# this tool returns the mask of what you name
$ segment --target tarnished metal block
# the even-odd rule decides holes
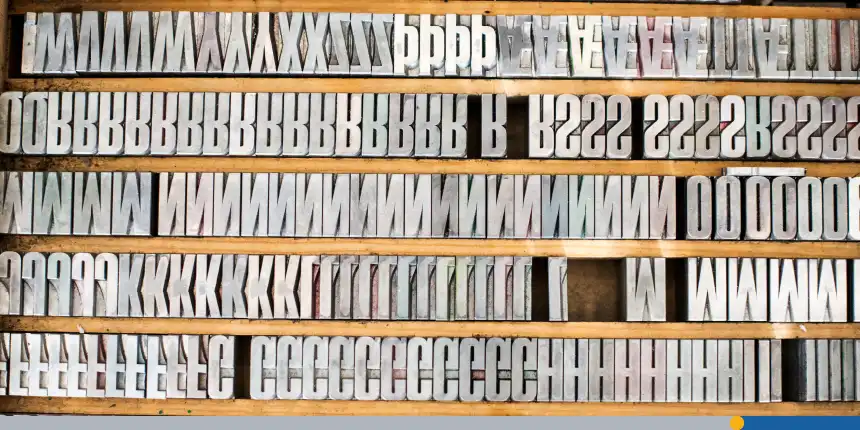
[[[533,21],[530,15],[509,16],[499,15],[494,17],[488,17],[488,24],[498,33],[499,52],[497,76],[509,78],[518,77],[532,77],[534,70],[532,31]]]
[[[753,23],[754,45],[755,61],[758,77],[771,80],[789,79],[789,68],[791,43],[790,20],[785,18],[754,18]]]
[[[21,72],[25,74],[55,74],[70,75],[76,72],[75,54],[75,40],[74,15],[70,13],[59,13],[44,12],[40,13],[27,13],[24,25],[24,48],[22,52]],[[85,39],[83,33],[80,38]]]
[[[33,212],[32,233],[39,234],[67,235],[71,233],[72,199],[73,195],[72,172],[37,172],[32,175],[34,188],[32,196]],[[118,208],[117,199],[114,199],[114,220],[121,218],[123,214]],[[15,196],[7,194],[6,201],[10,200],[15,201]],[[10,173],[8,177],[9,184],[16,180]],[[22,177],[22,186],[26,185],[26,177]]]
[[[821,158],[825,160],[845,160],[848,154],[848,144],[846,132],[847,122],[847,106],[844,99],[837,97],[828,97],[821,101],[822,121],[821,133],[822,139],[822,153]]]
[[[625,321],[666,321],[666,261],[662,258],[626,258],[624,262],[624,272],[625,294],[624,298],[625,308]]]

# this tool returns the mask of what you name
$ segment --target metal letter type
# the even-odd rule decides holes
[[[350,207],[350,199],[351,195],[350,191],[351,179],[349,174],[323,174],[322,207],[322,236],[327,237],[349,237],[351,216]],[[243,209],[247,211],[249,207],[245,206]]]
[[[594,198],[596,190],[595,185],[594,176],[584,176],[570,175],[569,180],[570,191],[569,194],[569,237],[574,238],[595,238],[595,202]]]
[[[328,375],[323,372],[329,368],[329,341],[328,337],[309,336],[304,338],[302,349],[302,399],[311,400],[320,400],[328,397]]]
[[[838,35],[839,41],[837,47],[839,67],[835,68],[836,72],[836,79],[845,80],[857,80],[857,61],[860,56],[858,53],[858,44],[860,44],[858,32],[858,22],[854,20],[843,20],[835,21],[836,27],[834,35]]]
[[[241,176],[241,236],[268,236],[269,194],[270,185],[269,174],[263,173],[243,173]]]
[[[648,189],[649,197],[648,210],[649,224],[650,224],[648,237],[652,239],[675,239],[677,230],[675,205],[676,199],[676,188],[675,177],[667,176],[665,177],[655,176],[648,177],[649,184]]]
[[[809,318],[809,272],[808,261],[787,259],[770,259],[769,266],[769,274],[770,278],[769,287],[769,321],[774,322],[807,322]]]
[[[459,220],[457,230],[459,237],[474,238],[486,237],[486,176],[482,175],[458,175],[458,210]],[[516,201],[516,189],[515,191],[515,203]],[[439,217],[435,219],[439,222]],[[516,223],[516,215],[514,219]]]
[[[666,390],[666,402],[692,402],[692,340],[671,340],[666,340],[666,355],[667,359],[666,370],[667,379]]]
[[[679,342],[659,339],[641,339],[640,344],[641,354],[640,371],[641,379],[639,400],[646,402],[650,401],[657,402],[665,402],[667,399],[667,342]]]
[[[633,16],[603,16],[603,39],[606,77],[615,78],[634,78],[638,76],[639,64],[637,40],[637,18]]]
[[[629,159],[632,153],[633,141],[631,130],[632,116],[632,103],[629,97],[625,95],[612,95],[607,98],[606,103],[606,157],[613,159]]]
[[[797,238],[800,240],[820,240],[822,236],[824,219],[823,208],[822,204],[823,200],[823,186],[820,178],[810,177],[804,177],[799,179],[797,183],[798,191],[797,205],[798,209],[798,231]]]
[[[718,398],[718,340],[692,340],[692,402],[716,402]]]
[[[355,339],[355,379],[354,383],[355,393],[355,399],[360,400],[378,400],[380,395],[381,383],[381,361],[380,338],[366,337],[359,337]]]
[[[673,78],[675,68],[672,39],[672,17],[651,17],[639,16],[638,21],[638,38],[641,69],[641,76],[645,78]]]
[[[712,187],[710,178],[702,176],[694,176],[687,179],[686,188],[686,204],[687,216],[686,239],[708,240],[712,238],[713,228],[713,210]]]
[[[649,209],[649,201],[650,197],[648,192],[649,180],[648,176],[622,176],[622,203],[621,207],[622,221],[622,238],[639,239],[644,239],[649,238],[650,234]]]
[[[797,184],[794,178],[783,176],[774,178],[771,182],[772,220],[773,224],[772,229],[772,238],[776,240],[794,240],[797,235],[797,223],[798,219],[797,210]]]
[[[628,258],[624,260],[625,284],[625,294],[624,298],[625,308],[625,321],[666,321],[666,261],[662,258]]]
[[[588,401],[589,380],[589,354],[588,350],[589,344],[589,339],[565,339],[563,344],[564,362],[563,376],[564,380],[564,400],[582,402]]]
[[[383,157],[389,154],[388,142],[389,100],[389,94],[363,94],[362,104],[361,143],[361,156],[366,157]],[[373,15],[375,19],[379,15]]]
[[[745,240],[766,240],[770,238],[772,227],[771,204],[771,191],[770,182],[767,178],[760,176],[752,176],[746,180],[745,213]]]
[[[603,96],[594,94],[582,95],[581,108],[582,113],[581,150],[581,154],[583,158],[603,158],[607,155],[606,143],[607,137],[604,131],[607,118],[606,111],[606,101]]]
[[[0,233],[9,234],[28,234],[32,233],[33,215],[33,207],[32,202],[34,187],[34,174],[30,172],[0,172]]]
[[[815,67],[816,53],[818,49],[817,44],[828,44],[827,40],[816,40],[815,33],[815,20],[809,19],[791,19],[791,33],[790,64],[789,79],[806,80],[811,80],[813,77],[813,71]]]
[[[533,15],[534,57],[535,65],[535,75],[539,77],[566,77],[570,75],[569,68],[568,45],[567,40],[568,16],[545,16]]]
[[[251,399],[265,400],[271,400],[275,398],[276,392],[276,378],[277,361],[283,360],[283,362],[287,362],[287,357],[280,357],[276,356],[276,352],[281,352],[277,346],[283,342],[277,342],[276,337],[264,336],[253,336],[251,341],[250,358],[250,395]]]
[[[34,191],[32,204],[34,205],[33,214],[33,226],[32,233],[37,234],[60,234],[67,235],[71,233],[72,198],[73,194],[72,173],[68,172],[36,172],[33,176]],[[9,173],[8,178],[10,185],[16,180],[13,175]],[[6,195],[6,200],[16,201],[15,196]],[[26,185],[26,177],[22,174],[22,186]]]
[[[506,130],[507,120],[507,100],[505,94],[483,94],[481,98],[481,158],[503,158],[507,156],[507,134]]]
[[[514,175],[487,175],[487,237],[492,238],[510,238],[514,237]]]
[[[753,23],[755,62],[759,78],[774,80],[789,79],[789,70],[791,35],[789,27],[789,18],[754,18]]]
[[[682,78],[708,78],[709,53],[711,34],[710,19],[701,17],[672,17],[674,48],[675,77]]]
[[[116,235],[151,235],[152,228],[151,224],[152,182],[151,173],[114,173],[113,178],[113,200],[111,234]]]
[[[695,103],[692,97],[685,95],[675,95],[670,98],[669,105],[669,158],[676,159],[686,159],[695,157],[695,138],[693,134],[695,123]]]
[[[714,159],[719,158],[721,144],[720,103],[716,96],[700,95],[695,98],[695,149],[694,158],[699,159]]]
[[[514,237],[521,238],[537,238],[541,237],[541,223],[542,219],[541,210],[541,184],[539,175],[514,175]],[[566,220],[559,219],[557,224],[561,226],[561,222]],[[545,196],[549,199],[552,196]]]
[[[528,127],[529,135],[528,156],[531,158],[553,158],[555,154],[555,142],[554,123],[556,118],[555,111],[554,95],[529,95],[529,129]]]
[[[821,102],[818,98],[810,96],[804,96],[797,99],[797,128],[798,156],[802,159],[817,159],[821,158],[823,149],[823,143],[821,135],[822,115]]]
[[[717,356],[716,360],[717,368],[717,393],[716,400],[720,402],[741,402],[744,398],[744,371],[743,367],[744,363],[744,340],[717,340]],[[715,341],[705,341],[703,342],[710,343]],[[697,341],[694,341],[694,346]]]
[[[819,259],[808,260],[809,268],[809,322],[848,322],[848,281],[847,261],[843,260]]]
[[[295,224],[295,235],[298,237],[318,237],[322,235],[322,190],[323,174],[304,174],[298,173],[295,178],[296,199]]]
[[[848,154],[848,142],[846,133],[847,119],[847,107],[844,99],[836,97],[827,97],[821,102],[822,116],[822,126],[821,130],[822,138],[822,160],[845,160]]]
[[[431,237],[432,211],[431,186],[432,179],[430,174],[404,174],[405,199],[404,204],[404,237]]]
[[[538,339],[537,397],[537,401],[562,401],[564,397],[564,380],[563,376],[564,370],[564,355],[563,351],[564,339]]]
[[[798,148],[796,129],[797,121],[797,108],[795,98],[787,96],[777,96],[772,99],[771,107],[772,155],[777,158],[781,158],[790,159],[796,156]]]
[[[390,94],[389,116],[388,125],[389,129],[388,134],[388,151],[387,155],[393,157],[409,157],[414,154],[415,144],[415,131],[414,126],[415,122],[416,106],[416,94]]]
[[[329,377],[328,398],[335,400],[352,400],[354,397],[355,369],[355,339],[339,336],[331,338],[329,346],[329,365],[328,367]]]
[[[111,201],[112,173],[90,173],[74,172],[74,183],[72,217],[73,222],[72,233],[78,235],[110,235],[111,213]],[[185,174],[180,174],[182,178],[181,190],[183,198],[183,208],[181,218],[184,225],[184,178]],[[164,188],[159,194],[167,194],[167,185],[165,180]],[[161,173],[165,178],[168,173]]]
[[[380,396],[382,400],[405,400],[407,395],[407,338],[386,337],[382,339],[381,348],[381,392]]]
[[[485,359],[486,355],[485,351],[486,347],[484,339],[466,338],[461,340],[459,355],[459,384],[458,391],[460,400],[469,402],[480,401],[484,400],[485,394],[486,364]],[[558,365],[560,371],[560,362]],[[559,348],[559,356],[561,352]]]
[[[589,344],[588,348],[589,360],[588,366],[589,372],[588,384],[589,388],[588,401],[615,401],[614,387],[615,365],[614,366],[615,351],[614,353],[615,340],[611,339],[588,339]]]
[[[594,238],[601,239],[614,239],[621,238],[622,234],[622,222],[621,211],[622,207],[621,176],[595,176],[595,196],[594,200],[595,212],[595,229]]]
[[[563,94],[555,97],[554,116],[554,124],[537,123],[531,121],[533,112],[531,108],[535,107],[531,102],[534,98],[530,97],[530,157],[533,153],[554,155],[559,158],[579,158],[581,153],[581,129],[582,115],[580,97],[570,94]],[[552,143],[555,147],[548,145],[547,151],[540,147],[546,142]],[[542,97],[546,100],[552,101],[552,96],[532,96],[536,97]],[[552,114],[553,110],[550,105],[547,114]],[[544,110],[545,105],[537,108]]]
[[[762,258],[742,258],[738,268],[738,259],[729,258],[726,263],[728,267],[727,275],[728,295],[728,321],[766,321],[767,315],[767,293],[768,287],[767,260]]]
[[[441,126],[441,150],[440,155],[443,157],[462,158],[466,158],[467,142],[467,96],[462,94],[442,94],[442,101]]]
[[[764,96],[759,97],[755,96],[745,96],[745,107],[746,115],[745,134],[747,138],[746,158],[765,158],[770,156],[772,147],[771,144],[771,131],[769,128],[771,124],[771,98]]]
[[[361,155],[362,130],[361,131],[362,115],[363,111],[362,102],[365,95],[359,94],[351,94],[339,93],[337,96],[336,107],[337,113],[335,137],[336,140],[334,154],[337,156],[357,156]]]
[[[735,47],[736,51],[735,62],[736,67],[732,73],[732,79],[751,79],[755,78],[757,74],[755,56],[755,44],[753,19],[749,18],[734,18],[735,40]],[[776,50],[778,47],[772,47]],[[787,50],[787,47],[782,48]]]
[[[350,237],[375,237],[377,234],[377,204],[378,182],[376,174],[350,174],[350,203],[349,201],[350,212],[349,233]]]
[[[823,194],[822,205],[826,210],[823,211],[823,232],[822,236],[823,240],[838,241],[846,240],[848,229],[848,196],[847,183],[845,178],[838,178],[832,177],[824,179],[822,190]]]
[[[730,95],[722,98],[720,102],[720,118],[722,130],[720,134],[721,144],[720,154],[721,158],[742,158],[746,152],[747,140],[745,129],[745,123],[746,119],[744,111],[745,107],[744,100],[739,96]]]
[[[512,373],[511,381],[512,388],[511,399],[516,402],[530,402],[535,400],[537,392],[537,380],[538,361],[537,356],[538,344],[537,339],[525,338],[514,338],[512,346]]]
[[[570,40],[570,59],[572,76],[584,78],[604,77],[602,17],[598,16],[568,16],[568,33]]]
[[[377,190],[377,232],[379,237],[404,237],[404,199],[405,195],[404,186],[404,174],[380,174],[376,176],[378,181]]]
[[[615,339],[615,355],[614,359],[615,371],[615,396],[614,400],[622,402],[631,401],[635,402],[640,401],[641,397],[640,388],[641,377],[640,367],[641,359],[639,339]]]
[[[335,152],[335,130],[334,126],[336,121],[336,94],[332,93],[312,93],[310,96],[310,109],[308,127],[309,138],[308,143],[308,155],[313,156],[332,156]]]
[[[849,240],[860,241],[860,178],[848,178],[848,236]]]
[[[240,218],[242,210],[241,193],[241,173],[214,173],[214,179],[213,222],[213,236],[239,236],[240,232]]]
[[[457,400],[458,396],[459,380],[459,340],[447,338],[436,338],[433,347],[433,400],[440,401],[450,401]]]
[[[727,272],[727,259],[721,258],[688,258],[686,266],[688,295],[687,320],[692,321],[727,321],[727,292],[726,288]]]
[[[568,283],[567,279],[568,271],[568,262],[566,257],[550,257],[548,260],[548,295],[549,317],[549,321],[568,321]]]
[[[21,64],[21,72],[25,74],[62,74],[66,75],[75,73],[75,42],[74,15],[70,13],[46,13],[27,13],[24,26],[24,43]]]
[[[522,77],[532,77],[534,68],[533,59],[532,28],[532,16],[528,15],[508,16],[500,15],[493,17],[488,17],[488,22],[492,27],[495,23],[495,28],[498,35],[499,50],[498,71],[498,76],[507,78]]]
[[[407,390],[407,399],[412,401],[421,400],[431,400],[433,393],[433,345],[434,339],[417,337],[408,339],[407,352],[407,380],[406,384]]]
[[[508,338],[504,339],[500,338],[491,338],[487,340],[485,348],[486,353],[485,390],[485,396],[488,401],[496,401],[500,402],[509,401],[511,397],[512,387],[512,341]]]
[[[669,126],[670,116],[670,107],[668,97],[661,95],[650,95],[644,98],[644,158],[661,159],[668,158],[670,150]]]

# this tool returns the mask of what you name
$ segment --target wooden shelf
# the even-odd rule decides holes
[[[587,3],[513,1],[385,0],[320,0],[312,2],[297,0],[126,0],[119,2],[112,0],[10,0],[9,14],[19,14],[27,12],[45,11],[118,10],[126,11],[147,10],[157,11],[168,10],[191,11],[237,11],[246,12],[265,11],[349,12],[398,13],[417,14],[421,13],[440,14],[452,13],[469,14],[502,15],[540,14],[547,15],[601,15],[610,12],[614,15],[737,17],[770,17],[820,19],[860,19],[860,10],[842,8],[772,7],[710,4],[693,4]]]
[[[860,244],[854,242],[709,241],[661,240],[491,239],[471,239],[337,238],[194,237],[34,236],[0,236],[0,249],[23,252],[81,252],[146,253],[225,254],[253,254],[322,255],[326,254],[432,256],[506,256],[565,257],[583,259],[598,259],[636,257],[686,258],[691,257],[835,258],[852,259],[860,255]]]
[[[101,78],[70,78],[12,79],[6,80],[6,91],[104,91],[115,92],[138,91],[219,92],[279,92],[380,93],[445,93],[479,95],[492,93],[513,96],[523,96],[531,94],[623,94],[633,97],[641,97],[653,94],[675,95],[680,94],[696,95],[707,94],[718,96],[732,95],[785,96],[849,97],[860,95],[860,87],[854,83],[767,82],[737,81],[651,80],[647,79],[627,80],[593,79],[521,79],[409,78],[261,77],[195,77],[131,78],[114,75]]]
[[[0,332],[99,333],[144,334],[186,334],[251,336],[255,335],[278,336],[369,336],[392,337],[501,337],[650,339],[831,339],[860,338],[860,323],[637,323],[615,322],[545,322],[527,321],[517,322],[459,321],[455,322],[437,321],[403,321],[267,320],[184,318],[68,317],[1,316],[0,321]]]
[[[724,167],[799,167],[807,169],[807,176],[830,177],[852,177],[860,175],[860,162],[789,162],[741,161],[612,160],[508,159],[504,160],[478,159],[343,158],[229,157],[138,156],[130,157],[15,156],[2,158],[7,170],[28,171],[121,172],[203,172],[254,173],[398,173],[421,174],[489,174],[604,175],[715,176],[721,175]]]
[[[267,401],[244,399],[225,400],[173,399],[160,400],[152,399],[8,397],[0,397],[0,413],[46,414],[134,415],[196,416],[207,415],[232,416],[335,415],[341,416],[416,415],[439,415],[476,416],[480,415],[559,416],[581,415],[590,416],[620,415],[627,416],[658,415],[724,416],[787,415],[860,415],[860,402],[698,403],[515,403],[408,401],[271,400]]]

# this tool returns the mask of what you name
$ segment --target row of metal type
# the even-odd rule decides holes
[[[488,338],[324,337],[254,336],[250,344],[250,366],[240,368],[248,374],[238,376],[233,358],[241,352],[232,336],[2,333],[0,341],[0,395],[69,397],[180,398],[234,398],[237,377],[249,382],[251,399],[368,400],[535,402],[778,402],[784,399],[807,401],[857,401],[860,340],[810,340],[797,342],[769,340],[578,339]],[[785,376],[799,374],[797,381]]]
[[[530,257],[485,257],[332,255],[154,254],[26,253],[0,252],[0,315],[278,319],[407,320],[464,321],[468,320],[533,321],[533,296],[542,294],[549,321],[568,321],[569,278],[581,281],[579,272],[569,272],[567,258],[551,257],[544,265]],[[679,279],[675,290],[684,290],[680,321],[860,322],[860,260],[826,259],[687,258],[684,281]],[[619,274],[623,321],[667,321],[667,264],[664,258],[625,258]]]
[[[678,217],[687,220],[680,237],[701,240],[860,240],[860,178],[775,177],[751,176],[689,177],[678,194],[675,177],[649,176],[509,175],[234,173],[157,173],[153,173],[0,172],[0,232],[5,234],[318,237],[397,237],[648,239],[676,239]]]
[[[518,15],[514,16],[283,12],[85,12],[79,13],[27,13],[23,26],[22,73],[48,75],[135,73],[143,74],[186,73],[229,75],[293,75],[542,78],[657,78],[797,80],[858,80],[858,22],[854,20],[764,18],[651,17],[645,16]]]
[[[6,92],[0,95],[0,153],[35,155],[166,156],[391,157],[466,158],[469,151],[468,96],[451,94],[135,92]],[[839,161],[860,159],[860,97],[843,98],[730,96],[649,95],[639,102],[623,95],[529,95],[526,152],[529,158],[690,159],[788,159]],[[480,157],[504,159],[517,141],[508,138],[508,110],[526,110],[509,106],[505,95],[481,95],[480,100]]]

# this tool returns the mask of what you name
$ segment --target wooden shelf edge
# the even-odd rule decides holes
[[[518,403],[406,401],[270,400],[266,401],[245,399],[220,400],[180,399],[62,398],[18,397],[0,397],[0,413],[41,414],[138,415],[197,416],[213,415],[224,416],[344,415],[352,416],[415,415],[480,416],[484,415],[553,416],[581,415],[586,416],[622,415],[629,416],[652,415],[733,416],[778,415],[860,415],[860,402],[805,402],[747,403]]]
[[[387,78],[279,77],[147,77],[131,78],[114,75],[109,77],[89,78],[68,78],[10,79],[6,81],[6,91],[133,91],[224,92],[258,92],[401,93],[504,94],[511,96],[523,96],[531,94],[624,94],[635,98],[655,94],[675,95],[680,94],[696,95],[705,94],[720,96],[730,95],[785,96],[849,97],[860,95],[860,85],[849,83],[719,81],[670,80],[550,79]]]
[[[179,237],[43,236],[0,236],[0,250],[24,252],[77,252],[219,254],[350,255],[457,256],[509,256],[564,257],[584,259],[606,259],[636,257],[685,258],[689,257],[780,258],[832,258],[851,259],[858,258],[860,246],[857,242],[710,241],[664,240],[492,239],[463,239],[441,238],[437,239],[399,238],[279,238],[257,237]]]
[[[807,169],[807,176],[829,177],[852,177],[860,175],[860,162],[789,162],[743,161],[615,160],[508,159],[504,160],[480,159],[343,158],[227,157],[139,156],[103,157],[35,156],[4,156],[5,169],[19,171],[126,172],[188,172],[269,173],[364,173],[443,174],[519,174],[574,175],[652,175],[685,177],[698,175],[720,176],[724,167],[799,167]]]
[[[416,14],[421,13],[443,14],[448,13],[502,15],[540,14],[549,15],[603,15],[610,7],[614,15],[748,17],[771,17],[820,19],[855,19],[860,16],[857,10],[838,8],[773,7],[708,4],[664,4],[614,3],[608,6],[605,2],[584,3],[513,1],[496,2],[490,1],[398,0],[393,1],[379,0],[352,1],[320,0],[310,3],[299,0],[127,0],[120,2],[104,0],[11,0],[9,14],[40,11],[122,10],[126,11],[145,10],[218,11],[240,11],[244,12],[265,11],[349,12],[402,13]]]
[[[860,338],[860,323],[694,323],[559,322],[441,321],[356,321],[312,320],[269,320],[176,318],[1,316],[0,321],[0,332],[140,334],[187,334],[251,336],[255,335],[276,336],[369,336],[392,337],[504,337],[594,339],[598,338],[627,339],[843,339]]]

